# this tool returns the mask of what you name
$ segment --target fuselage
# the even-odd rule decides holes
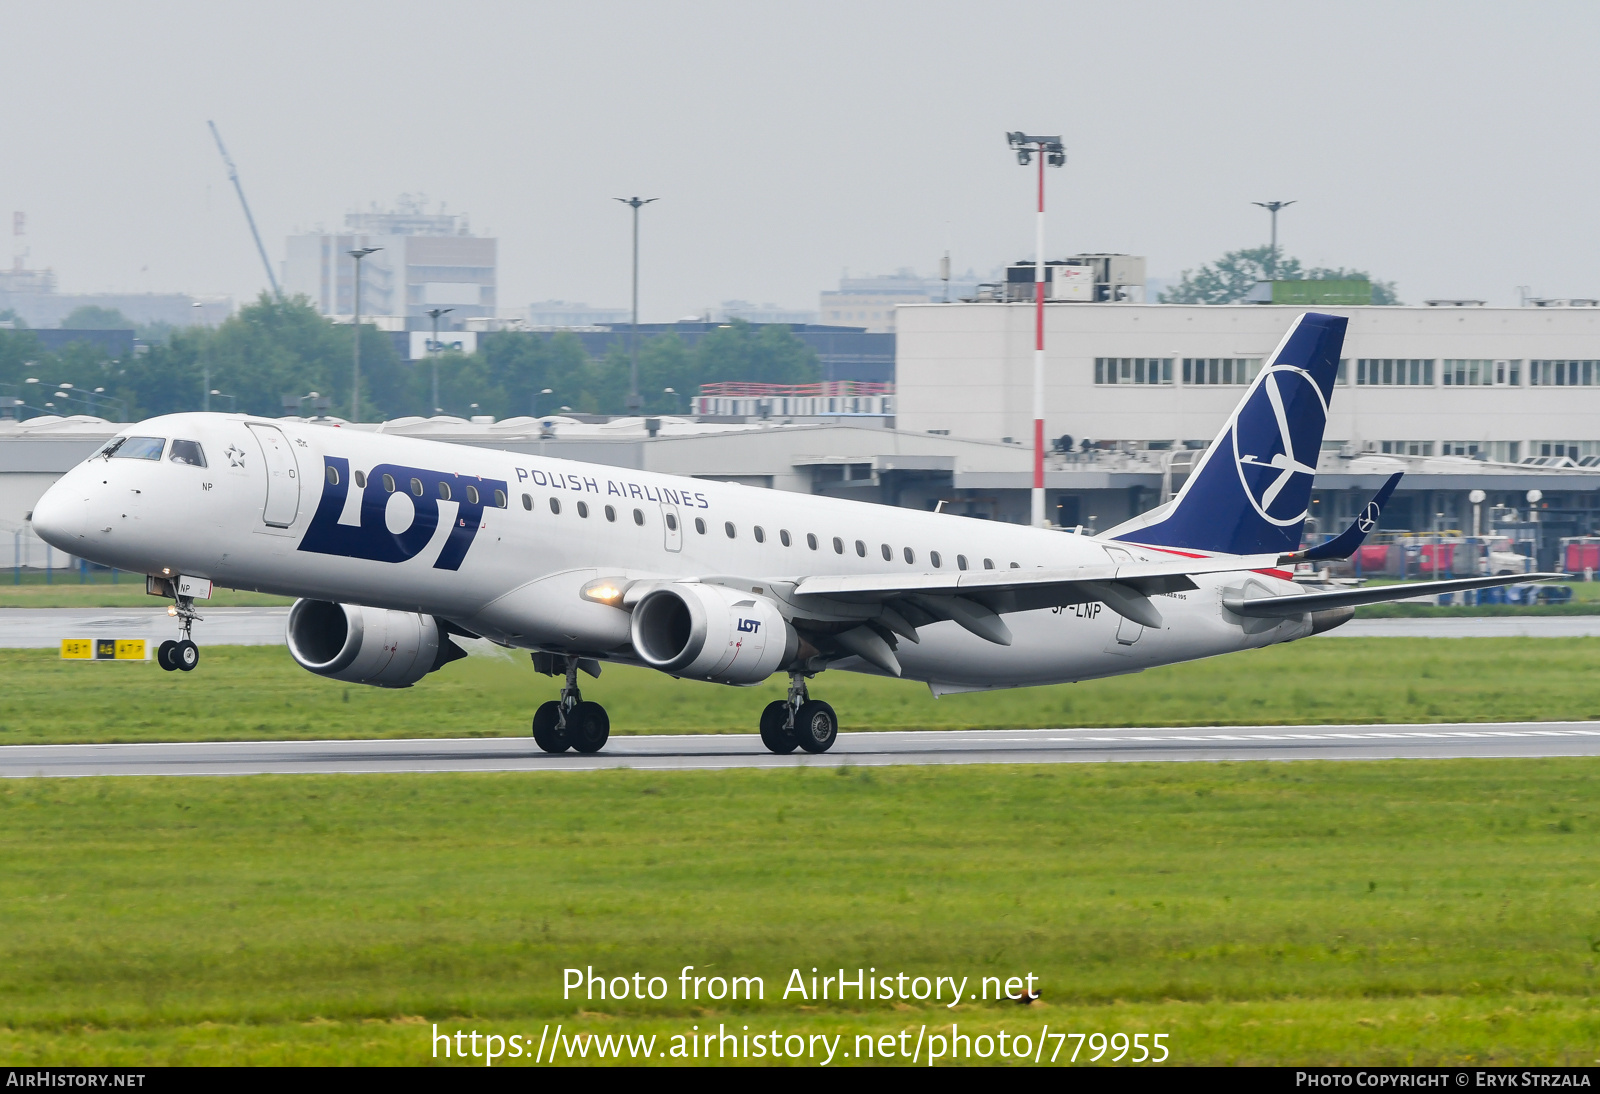
[[[136,572],[204,577],[220,586],[429,614],[505,645],[627,660],[627,612],[582,595],[597,578],[637,580],[737,579],[782,601],[794,582],[815,575],[944,573],[954,570],[1065,568],[1173,558],[1171,551],[1016,525],[342,428],[220,414],[178,414],[142,421],[122,434],[135,449],[92,458],[62,476],[34,509],[35,530],[54,546],[94,562]],[[1311,632],[1306,620],[1245,620],[1223,610],[1222,597],[1252,582],[1267,596],[1294,588],[1284,574],[1196,575],[1194,590],[1157,596],[1164,626],[1143,628],[1097,603],[1007,615],[1014,643],[996,646],[947,621],[922,628],[920,643],[901,642],[897,653],[906,677],[929,682],[937,691],[1020,686],[1094,678],[1294,639]],[[852,658],[831,667],[879,672]]]

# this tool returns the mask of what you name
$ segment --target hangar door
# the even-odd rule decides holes
[[[300,493],[297,463],[289,442],[280,430],[272,426],[250,423],[248,427],[261,446],[267,480],[263,519],[267,526],[286,528],[294,522],[298,512]]]

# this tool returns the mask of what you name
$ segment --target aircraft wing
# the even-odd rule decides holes
[[[1490,576],[1378,586],[1279,596],[1266,596],[1250,599],[1225,597],[1223,604],[1227,610],[1240,615],[1260,617],[1285,617],[1334,608],[1403,600],[1424,595],[1499,586],[1530,581],[1564,579],[1570,576],[1558,573],[1537,573],[1531,574]]]
[[[1119,582],[1145,596],[1196,589],[1189,575],[1270,569],[1278,567],[1282,555],[1276,553],[1246,556],[1194,557],[1169,561],[1095,565],[1082,567],[962,571],[943,574],[880,574],[815,576],[802,579],[793,591],[800,596],[814,595],[867,604],[909,594],[958,595],[981,599],[1000,595],[1045,596],[1044,607],[1096,598],[1076,597],[1061,601],[1049,600],[1053,588],[1088,583]]]
[[[1191,575],[1271,569],[1276,566],[1281,555],[1275,554],[1183,558],[1166,561],[1100,565],[1059,569],[1016,569],[938,574],[816,576],[803,578],[790,593],[799,604],[813,597],[817,602],[870,607],[896,633],[917,642],[916,628],[947,619],[992,642],[1009,646],[1012,637],[1000,614],[1099,601],[1130,620],[1159,629],[1164,623],[1150,596],[1196,589]]]

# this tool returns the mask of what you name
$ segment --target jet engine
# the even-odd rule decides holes
[[[757,684],[793,660],[799,648],[799,637],[770,598],[725,587],[692,582],[663,585],[644,595],[632,608],[631,635],[634,649],[643,661],[672,675],[732,684]]]
[[[335,680],[392,688],[410,687],[428,673],[467,654],[451,641],[440,623],[433,616],[300,598],[290,609],[287,630],[288,649],[296,662],[309,671]]]

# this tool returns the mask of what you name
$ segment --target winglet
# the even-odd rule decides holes
[[[1397,472],[1391,476],[1343,533],[1305,551],[1282,557],[1279,565],[1289,565],[1295,563],[1349,558],[1363,542],[1369,533],[1377,528],[1381,511],[1405,472]]]

